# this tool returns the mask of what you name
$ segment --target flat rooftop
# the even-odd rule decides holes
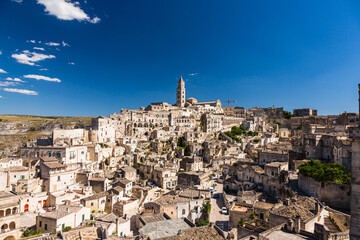
[[[269,240],[311,240],[313,239],[306,236],[298,234],[293,233],[289,233],[279,230],[277,231],[272,232],[266,236]]]
[[[168,237],[175,236],[179,233],[179,230],[184,230],[192,228],[183,220],[181,219],[170,219],[172,220],[168,220],[162,221],[149,223],[147,224],[139,230],[140,234],[143,236],[149,237],[151,239],[156,239]]]

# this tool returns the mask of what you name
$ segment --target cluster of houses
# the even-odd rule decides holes
[[[360,187],[353,182],[352,192],[350,184],[319,182],[298,172],[299,165],[314,158],[324,163],[335,163],[343,165],[346,173],[359,164],[360,148],[359,113],[345,113],[335,116],[318,116],[315,109],[296,109],[289,118],[282,108],[263,108],[221,107],[221,101],[201,102],[194,98],[185,99],[185,83],[180,77],[177,90],[177,102],[174,106],[163,101],[135,110],[124,109],[107,117],[92,118],[91,126],[80,129],[54,129],[51,137],[39,139],[20,148],[18,153],[0,160],[0,239],[170,239],[277,239],[281,238],[304,239],[360,239],[360,216],[353,213],[360,205],[354,197],[360,195]],[[227,209],[226,229],[215,222],[209,222],[209,214],[220,214],[214,204]],[[215,199],[214,189],[217,185],[222,187],[217,192],[221,199]],[[352,178],[358,178],[359,174],[355,171]],[[210,202],[212,212],[206,209]]]

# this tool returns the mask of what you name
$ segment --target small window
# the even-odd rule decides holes
[[[42,225],[42,221],[39,221],[39,226],[41,229]]]
[[[46,223],[44,229],[47,230],[47,225]]]

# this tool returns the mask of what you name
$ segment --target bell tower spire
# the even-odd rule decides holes
[[[177,93],[177,98],[176,105],[179,107],[184,107],[185,105],[185,83],[181,75],[180,78],[178,82]]]

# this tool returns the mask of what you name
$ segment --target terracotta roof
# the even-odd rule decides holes
[[[58,162],[45,162],[44,165],[51,169],[61,168],[65,168],[66,166]]]

